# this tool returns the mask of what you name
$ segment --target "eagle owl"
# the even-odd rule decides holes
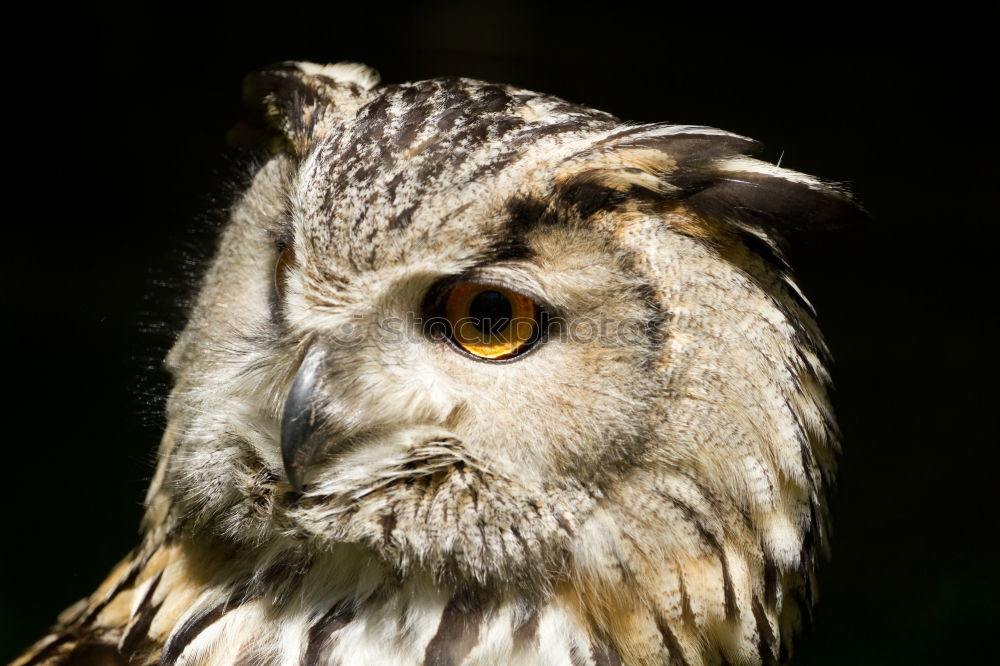
[[[837,429],[828,401],[828,356],[810,305],[796,285],[786,261],[786,243],[797,234],[830,227],[858,213],[849,195],[831,184],[748,157],[758,145],[738,135],[703,126],[624,123],[607,113],[511,86],[454,78],[380,86],[374,71],[357,64],[284,63],[250,76],[245,87],[267,155],[235,203],[185,328],[165,360],[174,380],[157,467],[147,496],[141,541],[90,597],[71,607],[18,664],[771,664],[788,660],[795,631],[808,619],[815,594],[814,566],[827,541],[827,501],[838,451]]]

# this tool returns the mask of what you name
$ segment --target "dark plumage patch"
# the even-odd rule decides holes
[[[660,613],[656,613],[654,618],[657,628],[661,635],[664,646],[667,650],[670,666],[690,666],[683,655],[683,651],[676,637],[665,618]]]
[[[355,614],[353,609],[348,601],[343,601],[335,605],[311,626],[308,633],[307,646],[303,663],[304,666],[317,666],[321,663],[321,658],[331,639],[332,634],[346,626],[354,620]]]
[[[413,214],[417,207],[415,203],[414,205],[409,206],[397,215],[390,219],[388,223],[388,228],[393,229],[402,229],[408,227],[411,221]]]
[[[391,543],[392,533],[396,526],[397,521],[395,514],[390,512],[381,517],[382,536],[383,540],[387,544]]]
[[[443,611],[437,631],[425,649],[424,664],[436,666],[448,666],[460,663],[477,644],[484,619],[485,611],[482,600],[478,596],[468,593],[459,593],[452,598]]]
[[[772,631],[763,608],[758,599],[754,597],[752,603],[752,610],[756,625],[758,636],[758,651],[764,666],[773,666],[778,663],[772,647],[775,642],[775,637]]]
[[[160,604],[153,604],[152,600],[163,575],[161,570],[150,583],[143,597],[136,608],[135,617],[119,644],[119,648],[123,654],[130,657],[140,648],[147,637],[149,628],[160,608]]]
[[[525,196],[515,196],[507,202],[507,211],[510,219],[508,227],[510,234],[522,237],[536,225],[552,223],[555,219],[547,201],[538,198]]]
[[[537,646],[539,637],[538,632],[540,617],[537,607],[535,608],[524,622],[516,628],[513,634],[514,645],[526,647],[533,651]]]
[[[591,657],[596,666],[622,666],[622,661],[620,656],[613,646],[608,643],[602,642],[595,642],[591,644]]]
[[[588,174],[584,173],[572,179],[559,188],[557,196],[558,203],[567,210],[574,210],[581,219],[588,219],[600,212],[608,212],[616,209],[629,199],[630,191],[620,191],[595,182],[589,179]]]
[[[763,556],[764,568],[764,587],[765,601],[769,607],[774,607],[777,601],[778,594],[780,587],[778,577],[778,568],[767,548],[762,546],[761,551]]]
[[[203,631],[223,617],[227,610],[227,604],[221,603],[190,618],[177,630],[172,634],[164,647],[161,659],[161,666],[172,666],[191,642],[195,640]]]

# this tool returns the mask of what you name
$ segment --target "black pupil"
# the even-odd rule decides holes
[[[512,307],[510,301],[502,293],[492,290],[480,292],[472,299],[469,309],[469,315],[473,324],[481,333],[489,335],[497,335],[509,326],[512,316]]]

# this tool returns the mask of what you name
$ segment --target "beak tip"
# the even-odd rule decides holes
[[[316,392],[322,368],[323,348],[315,345],[305,356],[287,396],[283,412],[281,430],[281,450],[284,467],[289,483],[296,492],[302,492],[306,471],[315,456],[319,438],[314,435],[321,424],[316,417]]]
[[[299,470],[286,468],[286,472],[289,484],[295,492],[300,494],[304,492],[304,488],[302,476]]]
[[[310,442],[309,434],[298,432],[294,428],[292,433],[283,433],[282,442],[282,456],[285,473],[289,483],[296,492],[302,492],[304,485],[305,476],[314,452]]]

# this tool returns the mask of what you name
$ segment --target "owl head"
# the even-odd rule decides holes
[[[784,253],[794,236],[827,228],[857,214],[849,195],[828,183],[748,157],[759,147],[744,137],[702,126],[625,123],[606,113],[515,87],[454,78],[379,87],[375,73],[361,65],[286,63],[251,76],[245,88],[267,156],[234,206],[189,321],[167,359],[174,379],[159,467],[150,492],[148,524],[235,542],[243,549],[288,548],[329,554],[348,544],[402,577],[419,570],[444,583],[524,596],[571,588],[582,613],[609,628],[650,607],[681,644],[755,637],[771,651],[811,604],[814,555],[826,540],[826,494],[832,482],[838,442],[828,399],[827,353],[810,305],[793,281]]]

